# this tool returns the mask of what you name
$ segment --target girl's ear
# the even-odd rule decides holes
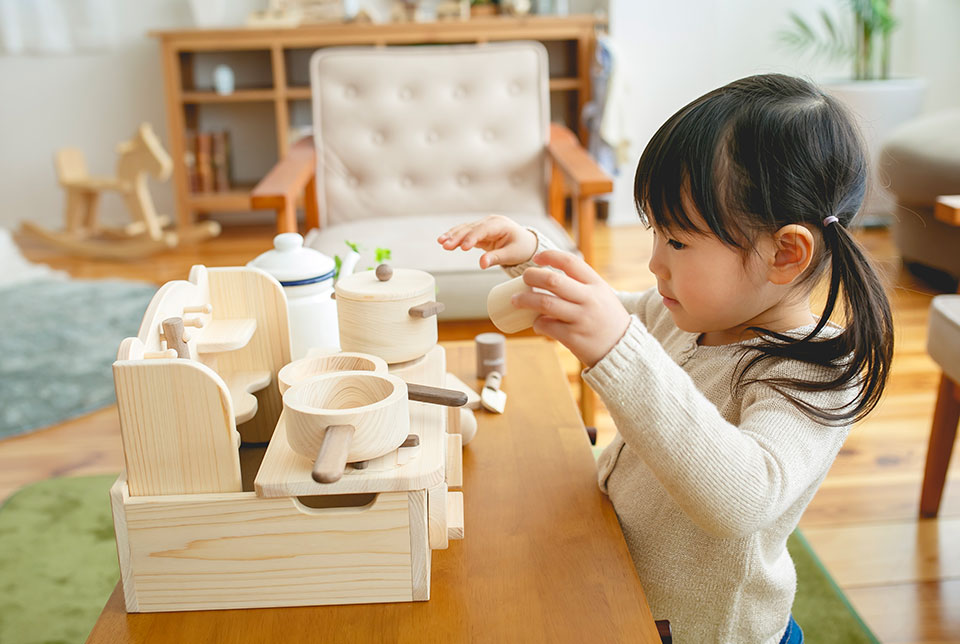
[[[805,271],[812,261],[815,247],[815,238],[808,228],[794,223],[780,228],[773,236],[775,252],[769,267],[768,279],[772,284],[785,285],[791,283]]]

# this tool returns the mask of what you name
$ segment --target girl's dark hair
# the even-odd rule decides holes
[[[738,80],[696,99],[673,115],[655,134],[641,156],[635,178],[635,201],[642,220],[667,232],[710,233],[746,254],[759,234],[772,233],[789,224],[802,224],[823,238],[801,282],[813,281],[831,269],[826,306],[815,328],[803,338],[797,338],[758,327],[750,327],[763,338],[759,344],[747,344],[736,387],[758,382],[768,385],[810,417],[830,425],[860,420],[877,405],[889,372],[893,349],[892,315],[882,282],[847,227],[861,207],[866,190],[868,166],[859,131],[838,101],[803,79],[768,73]],[[748,377],[754,367],[774,358],[789,358],[824,368],[824,379],[766,378]],[[858,395],[852,403],[822,410],[797,394],[856,386]],[[842,295],[848,325],[838,336],[818,338]],[[683,207],[683,195],[687,194],[710,231],[700,230]],[[823,220],[832,215],[839,221],[824,227]]]

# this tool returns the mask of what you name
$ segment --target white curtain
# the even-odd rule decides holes
[[[118,41],[118,8],[113,0],[0,0],[0,53],[11,55],[28,54],[50,55],[109,50],[115,47]]]

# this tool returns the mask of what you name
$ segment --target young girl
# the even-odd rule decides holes
[[[655,232],[650,266],[658,287],[638,294],[616,293],[580,258],[550,248],[545,238],[497,215],[453,228],[437,240],[447,249],[481,247],[480,267],[500,265],[532,286],[548,291],[516,295],[513,304],[540,312],[534,330],[562,342],[588,366],[583,376],[608,407],[619,432],[599,460],[599,483],[612,501],[654,615],[670,619],[678,643],[802,643],[802,633],[790,614],[797,579],[785,543],[830,467],[851,425],[877,405],[892,358],[892,320],[882,285],[848,228],[864,197],[868,165],[856,129],[837,101],[803,80],[778,74],[744,78],[700,97],[676,113],[657,132],[640,158],[634,183],[639,216]],[[809,296],[819,277],[829,273],[827,305],[819,317],[811,311]],[[847,328],[828,322],[832,313],[842,306]]]

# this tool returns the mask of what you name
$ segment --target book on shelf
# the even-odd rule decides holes
[[[196,155],[197,147],[197,133],[193,130],[187,130],[186,135],[184,154],[184,163],[188,187],[191,192],[199,192],[199,181],[197,171]]]
[[[225,130],[221,131],[217,131],[212,134],[212,159],[213,181],[215,191],[226,191],[230,190],[229,168],[229,133]]]
[[[228,131],[197,131],[189,130],[186,134],[186,142],[184,158],[188,184],[191,192],[212,192],[227,191],[231,189],[230,172],[230,147]]]

